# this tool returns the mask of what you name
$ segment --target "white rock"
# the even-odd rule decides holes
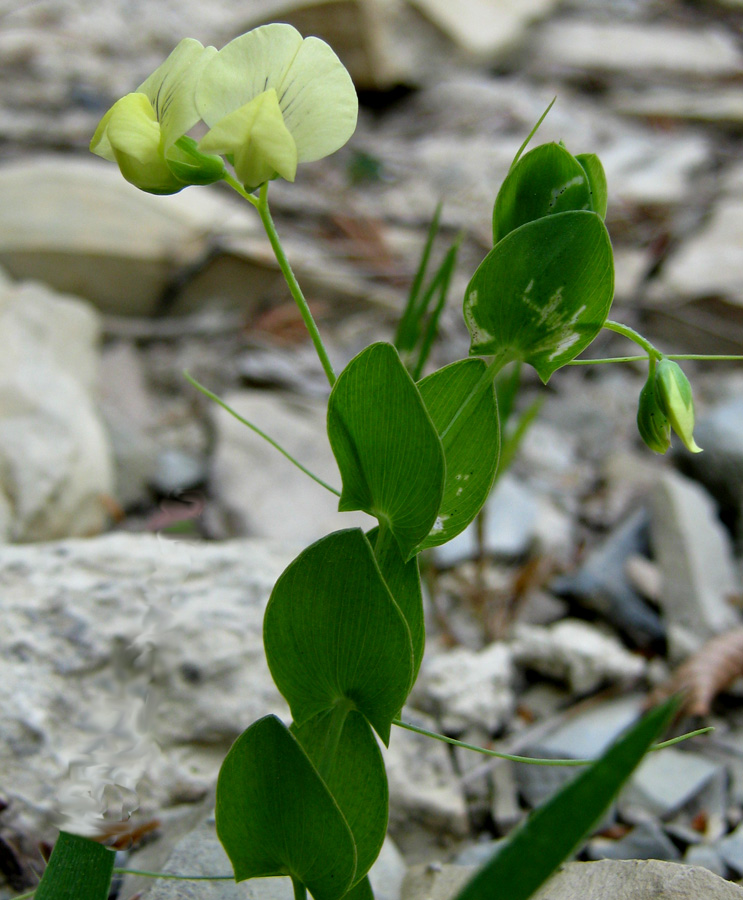
[[[693,752],[670,747],[660,753],[651,753],[645,757],[621,793],[618,801],[620,812],[631,819],[631,810],[639,810],[664,819],[673,815],[697,797],[702,791],[718,784],[724,790],[726,775],[724,766]],[[702,806],[707,813],[707,805]]]
[[[105,497],[113,495],[113,472],[108,439],[96,410],[92,392],[97,367],[98,318],[89,306],[73,298],[58,295],[35,283],[0,285],[0,322],[5,348],[0,365],[0,492],[6,527],[4,537],[19,541],[40,540],[97,533],[106,523]]]
[[[619,92],[611,101],[613,108],[624,114],[654,117],[665,117],[677,119],[708,122],[720,125],[739,125],[743,120],[743,99],[738,88],[717,85],[714,90],[700,90],[691,86],[680,88],[643,86],[642,90]]]
[[[549,505],[536,496],[528,486],[507,472],[498,480],[484,507],[485,527],[484,534],[485,552],[499,556],[516,557],[526,553],[534,540],[539,524],[540,505],[543,510],[546,521],[541,525],[540,533],[547,536],[554,524]],[[476,522],[472,522],[459,536],[434,550],[437,563],[440,567],[446,568],[475,557],[478,551]]]
[[[651,541],[662,577],[661,590],[658,600],[669,628],[672,655],[678,657],[680,648],[689,649],[700,644],[708,638],[740,622],[730,602],[738,590],[730,538],[717,517],[715,504],[706,492],[696,483],[672,471],[666,471],[661,475],[651,495]]]
[[[93,766],[100,764],[112,781],[137,785],[142,803],[150,813],[210,788],[231,741],[256,718],[269,712],[289,715],[266,667],[262,639],[262,616],[272,585],[293,554],[284,547],[246,540],[224,544],[184,544],[148,535],[120,534],[90,540],[5,547],[0,558],[0,581],[3,585],[3,627],[0,631],[0,677],[4,699],[0,713],[0,788],[10,804],[3,821],[9,827],[23,818],[38,836],[57,818],[57,798],[101,783]],[[81,762],[76,775],[67,773],[70,762]]]
[[[120,506],[125,510],[150,500],[149,488],[157,466],[157,446],[152,436],[156,420],[152,397],[148,392],[141,360],[132,343],[120,341],[104,348],[101,358],[101,410],[111,442],[115,465],[115,497]]]
[[[556,0],[459,0],[456,4],[443,0],[409,0],[454,40],[456,44],[473,56],[492,60],[505,51],[512,50],[525,36],[529,25],[549,13],[556,4]]]
[[[448,837],[463,837],[468,833],[469,827],[464,795],[452,763],[452,758],[445,744],[422,735],[394,726],[388,750],[383,749],[389,785],[390,801],[390,826],[392,834],[403,853],[409,857],[411,848],[419,852],[421,843],[430,845],[432,840],[431,832]],[[436,731],[436,721],[416,711],[405,708],[400,716],[402,720],[431,731]]]
[[[507,721],[513,711],[515,700],[512,687],[514,673],[510,648],[506,644],[494,643],[478,653],[462,647],[436,653],[430,643],[411,700],[415,705],[436,717],[446,733],[457,733],[473,726],[480,726],[492,734]]]
[[[540,67],[554,67],[605,72],[660,72],[679,76],[716,77],[737,75],[743,72],[743,58],[732,33],[716,27],[690,29],[662,24],[612,22],[608,24],[576,19],[552,21],[541,30],[535,43],[534,53]]]
[[[342,514],[337,512],[338,498],[298,469],[271,445],[222,409],[215,407],[216,449],[213,461],[213,487],[216,496],[227,512],[231,532],[309,543],[334,530],[359,525],[371,528],[376,522],[362,514]],[[340,475],[326,436],[326,401],[317,399],[289,397],[276,392],[242,391],[227,395],[224,399],[237,413],[258,427],[312,472],[336,489],[341,489]]]
[[[564,866],[533,896],[533,900],[595,900],[692,900],[743,900],[743,888],[721,878],[704,868],[657,860],[605,860],[597,862],[571,862]],[[420,865],[411,869],[404,883],[403,894],[406,900],[453,900],[457,893],[477,871],[475,867],[447,865],[434,867]]]
[[[214,191],[190,189],[168,197],[150,195],[125,182],[116,166],[99,159],[34,158],[0,167],[0,261],[15,278],[34,277],[62,291],[69,291],[93,301],[104,311],[140,315],[152,313],[170,282],[182,268],[205,259],[212,235],[237,228],[256,230],[261,226],[239,207]]]
[[[617,638],[603,633],[594,626],[579,620],[568,619],[546,627],[517,624],[512,648],[516,665],[531,668],[547,676],[567,681],[572,691],[581,694],[594,690],[604,682],[627,683],[639,677],[645,669],[645,664],[641,657],[626,650]]]
[[[658,278],[651,283],[649,294],[651,299],[675,303],[686,299],[720,294],[729,302],[740,306],[743,293],[743,200],[739,197],[720,197],[707,221],[693,236],[686,240],[665,264]]]
[[[713,148],[711,142],[701,135],[668,136],[632,130],[624,134],[620,133],[597,151],[606,170],[610,193],[609,204],[610,211],[623,204],[666,207],[688,202],[697,172],[712,160]]]

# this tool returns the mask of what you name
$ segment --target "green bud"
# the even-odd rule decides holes
[[[670,448],[670,424],[665,414],[659,405],[655,385],[655,372],[652,366],[649,376],[640,394],[638,407],[637,422],[639,433],[646,445],[656,453],[664,453]]]
[[[690,383],[677,363],[664,357],[660,361],[657,366],[655,376],[655,385],[658,403],[673,429],[690,452],[701,452],[702,448],[698,447],[693,438],[694,418],[694,408]]]

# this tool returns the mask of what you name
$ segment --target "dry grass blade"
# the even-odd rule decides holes
[[[737,678],[743,676],[743,626],[726,633],[716,636],[705,643],[702,648],[690,657],[676,669],[667,682],[660,686],[650,695],[649,705],[653,705],[676,692],[682,693],[684,697],[681,714],[703,716],[709,713],[712,701]]]

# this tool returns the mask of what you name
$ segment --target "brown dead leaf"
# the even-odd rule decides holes
[[[743,626],[717,636],[708,641],[673,672],[669,680],[652,692],[648,700],[648,705],[654,705],[676,693],[681,693],[684,698],[680,714],[704,716],[709,714],[711,705],[716,696],[723,691],[735,680],[743,675]]]

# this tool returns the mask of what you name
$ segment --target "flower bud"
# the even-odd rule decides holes
[[[664,453],[670,448],[670,424],[658,401],[655,384],[655,372],[652,368],[649,376],[640,394],[638,407],[637,422],[639,433],[646,445],[655,452]]]
[[[694,418],[694,408],[690,383],[677,363],[664,357],[657,365],[655,377],[656,392],[659,405],[673,429],[690,452],[701,452],[702,448],[698,447],[693,438]]]

